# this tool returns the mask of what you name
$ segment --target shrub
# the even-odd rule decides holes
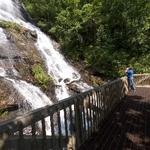
[[[14,29],[19,32],[20,32],[21,28],[18,24],[13,22],[7,21],[0,21],[0,27],[7,29]]]
[[[49,84],[52,84],[53,82],[51,77],[47,75],[45,71],[43,69],[40,64],[37,64],[32,67],[32,72],[35,80],[37,84],[45,88],[47,88]]]

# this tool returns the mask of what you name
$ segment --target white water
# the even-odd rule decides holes
[[[4,68],[0,67],[0,76],[2,77],[6,76],[6,72]]]
[[[22,95],[24,99],[23,102],[23,107],[25,112],[31,109],[35,109],[43,107],[47,105],[49,105],[53,104],[47,96],[37,87],[33,86],[33,85],[21,80],[17,81],[19,80],[15,80],[8,78],[6,78],[9,82],[10,80],[16,90]],[[46,133],[47,135],[51,135],[50,123],[50,119],[48,118],[45,119],[46,125]],[[41,123],[39,123],[39,127],[42,128]],[[29,105],[29,109],[28,107]]]
[[[38,87],[34,86],[33,85],[21,80],[15,80],[7,78],[7,80],[11,81],[13,84],[13,85],[24,98],[26,102],[27,103],[33,108],[31,109],[35,109],[46,106],[46,105],[50,105],[53,103],[50,100]]]
[[[6,36],[2,28],[0,28],[0,48],[5,51],[0,52],[4,55],[7,56],[7,59],[0,60],[0,76],[6,76],[7,73],[7,75],[9,74],[13,74],[15,76],[19,76],[19,75],[16,70],[15,70],[13,66],[13,62],[11,58],[10,60],[11,56],[16,52],[12,51],[12,46]]]
[[[24,19],[23,18],[19,10],[19,6],[18,5],[14,5],[16,4],[11,0],[0,0],[0,18],[1,20],[12,21],[18,18]]]

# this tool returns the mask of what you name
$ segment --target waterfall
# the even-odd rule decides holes
[[[0,28],[0,46],[3,47],[4,45],[5,52],[5,56],[7,59],[0,60],[0,76],[5,78],[6,80],[10,81],[14,88],[18,90],[18,91],[30,105],[33,109],[39,108],[44,106],[47,105],[51,105],[52,103],[48,97],[37,87],[33,86],[33,85],[21,80],[14,79],[10,79],[9,76],[19,76],[19,73],[15,70],[13,66],[13,62],[10,55],[11,51],[7,50],[9,49],[5,49],[8,44],[11,48],[11,45],[4,32],[2,28]]]
[[[11,58],[11,52],[9,48],[13,47],[7,38],[2,28],[0,28],[0,46],[2,50],[5,49],[5,52],[3,52],[4,58],[5,59],[0,60],[0,77],[2,77],[17,90],[22,99],[21,98],[19,102],[18,100],[18,104],[21,105],[23,113],[24,111],[26,112],[32,109],[35,109],[46,106],[47,105],[51,105],[52,103],[50,99],[37,87],[32,85],[32,84],[27,83],[26,81],[14,79],[14,76],[15,77],[19,77],[19,73],[17,72],[13,66],[13,61]],[[48,118],[46,121],[47,125],[46,126],[47,134],[50,134],[50,127],[48,124],[50,123]],[[12,76],[13,78],[11,78]]]
[[[69,97],[69,92],[68,92],[66,84],[68,84],[74,81],[79,81],[80,79],[81,78],[79,73],[71,66],[67,63],[65,59],[59,52],[59,50],[54,48],[52,44],[52,42],[48,36],[42,32],[41,31],[41,30],[29,22],[25,21],[19,9],[19,7],[15,1],[10,0],[0,1],[0,18],[1,20],[12,21],[17,23],[24,27],[36,32],[38,36],[36,46],[43,58],[47,67],[48,73],[51,77],[52,76],[54,81],[56,85],[58,85],[56,89],[56,95],[59,101],[60,100]],[[80,81],[80,84],[75,83],[80,90],[83,91],[88,90],[86,89],[92,88],[86,84]],[[66,80],[67,78],[67,83],[65,82]]]
[[[3,0],[3,1],[1,0],[0,3],[0,18],[1,20],[12,21],[16,20],[18,18],[22,20],[23,20],[23,18],[20,12],[19,7],[16,2],[18,1],[13,0],[15,1],[9,0]]]
[[[77,70],[75,68],[68,64],[64,57],[63,57],[59,51],[59,49],[55,49],[50,38],[37,27],[31,23],[26,20],[23,16],[20,10],[20,5],[19,5],[17,0],[1,0],[0,3],[0,20],[9,21],[14,22],[28,29],[37,33],[37,41],[35,45],[41,56],[45,62],[47,69],[48,74],[52,77],[57,88],[55,90],[56,96],[58,100],[60,100],[69,97],[69,92],[67,84],[71,83],[77,86],[78,89],[82,92],[92,88],[82,81],[81,82],[81,77]],[[24,102],[28,103],[30,105],[31,109],[35,109],[46,105],[51,105],[52,103],[50,100],[39,88],[32,85],[24,81],[10,78],[9,76],[8,69],[10,73],[11,71],[11,75],[15,76],[19,76],[19,75],[13,66],[13,60],[11,63],[11,58],[8,58],[9,64],[10,65],[9,70],[4,62],[4,60],[0,62],[0,76],[4,77],[4,78],[12,84],[14,88],[18,90],[18,91],[24,98]],[[8,56],[11,56],[15,49],[12,49],[11,52],[9,51],[12,47],[12,45],[9,46],[9,40],[7,40],[5,33],[4,33],[2,28],[0,28],[0,46],[4,46],[4,49],[8,49]],[[61,118],[63,118],[63,113],[61,113]],[[6,44],[8,48],[5,48]]]

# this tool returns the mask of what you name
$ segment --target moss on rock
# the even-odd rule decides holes
[[[4,28],[5,29],[11,29],[12,31],[12,29],[16,31],[20,32],[21,28],[20,27],[17,23],[8,21],[0,21],[0,27]]]

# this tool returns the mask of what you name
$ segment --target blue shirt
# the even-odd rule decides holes
[[[127,72],[127,76],[128,78],[132,78],[133,77],[133,73],[134,74],[132,69],[129,69]]]

